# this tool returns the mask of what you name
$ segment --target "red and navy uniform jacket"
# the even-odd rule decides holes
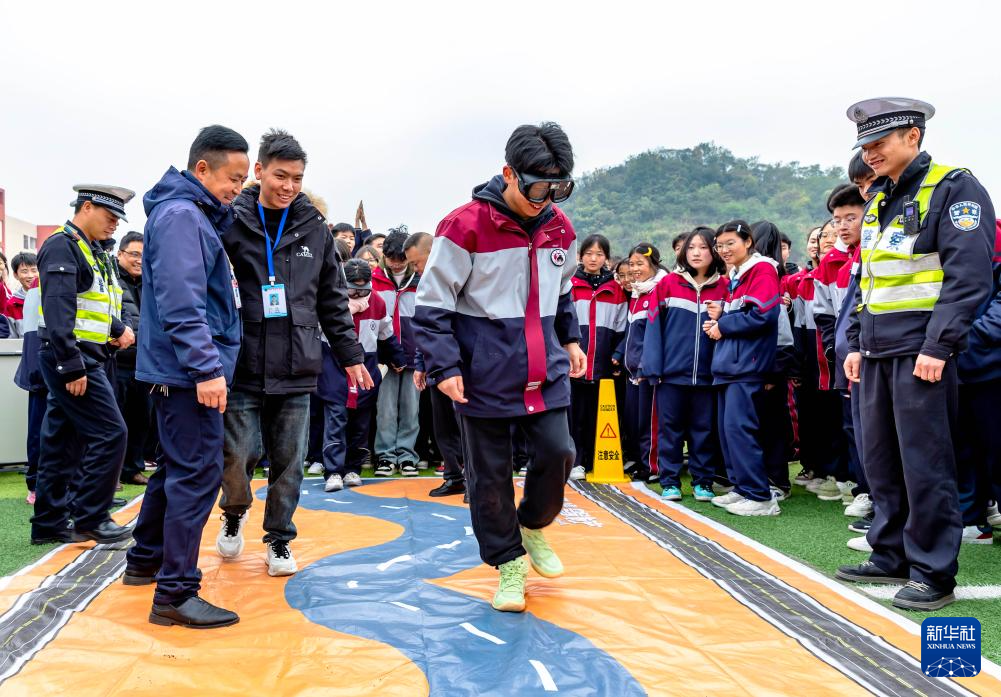
[[[630,299],[626,333],[624,341],[623,363],[632,379],[637,380],[646,376],[642,363],[646,328],[651,314],[656,312],[657,300],[657,286],[668,274],[664,269],[658,269],[656,275],[649,281],[651,290],[638,295],[634,285],[633,295]]]
[[[814,296],[813,311],[817,334],[818,365],[823,369],[823,364],[827,363],[826,370],[822,372],[819,388],[825,390],[834,388],[835,368],[834,364],[835,358],[834,349],[836,325],[844,295],[847,289],[849,278],[844,277],[844,285],[839,287],[839,277],[843,268],[851,268],[850,260],[855,250],[846,247],[839,239],[831,250],[822,258],[818,267],[814,274]]]
[[[400,344],[393,331],[393,322],[385,303],[377,293],[371,293],[368,308],[352,315],[358,339],[364,351],[364,363],[374,382],[374,387],[367,391],[359,389],[351,382],[325,340],[322,346],[323,360],[321,373],[318,378],[316,394],[326,402],[346,404],[348,408],[359,409],[374,407],[382,377],[378,363],[398,367],[405,364],[405,356]]]
[[[378,294],[384,302],[392,319],[393,332],[402,346],[406,359],[405,367],[414,369],[416,344],[414,336],[413,320],[416,296],[420,275],[409,268],[398,289],[389,272],[380,265],[373,270],[372,277],[373,294]]]
[[[807,269],[802,272],[795,286],[796,291],[792,303],[794,320],[793,325],[794,347],[800,361],[799,377],[806,388],[817,389],[823,384],[829,384],[830,378],[827,362],[818,360],[823,354],[821,340],[817,328],[814,310],[815,298],[815,276],[818,269]]]
[[[708,386],[712,384],[712,361],[716,343],[703,332],[703,323],[709,319],[706,302],[724,303],[727,295],[726,281],[717,274],[707,280],[702,286],[698,286],[686,271],[675,270],[660,281],[656,289],[657,299],[649,314],[643,347],[643,374],[651,383],[660,382],[677,385]]]
[[[1001,379],[1001,220],[997,220],[994,251],[992,259],[993,273],[993,291],[988,301],[979,308],[969,333],[967,349],[958,356],[957,367],[961,381],[965,383],[977,383]]]
[[[835,374],[834,387],[839,390],[849,391],[851,386],[845,374],[843,365],[849,351],[846,330],[849,316],[853,310],[851,303],[854,297],[854,291],[857,285],[857,274],[860,263],[861,247],[849,247],[850,262],[843,265],[838,272],[837,283],[840,299],[840,306],[835,326],[834,365]]]
[[[587,355],[587,365],[585,374],[581,379],[591,381],[612,377],[613,368],[612,359],[622,361],[624,350],[622,345],[625,334],[628,310],[628,298],[610,270],[599,276],[596,287],[587,280],[587,276],[580,267],[572,279],[572,293],[581,335],[581,347]]]
[[[723,314],[718,321],[722,338],[717,342],[712,359],[712,372],[715,385],[736,382],[763,382],[771,379],[775,372],[776,355],[779,341],[779,317],[783,309],[780,293],[779,278],[773,261],[756,253],[743,266],[731,272]]]
[[[487,418],[510,418],[570,406],[569,357],[563,346],[581,340],[571,295],[571,283],[577,246],[575,233],[568,217],[556,206],[551,206],[534,219],[519,224],[503,203],[503,178],[499,176],[474,190],[474,200],[450,213],[438,226],[436,237],[418,292],[414,326],[431,385],[461,374],[467,403],[454,405],[458,414]]]

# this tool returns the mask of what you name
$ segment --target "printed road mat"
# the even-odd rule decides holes
[[[124,568],[124,549],[67,544],[19,574],[0,581],[0,695],[336,695],[586,695],[628,697],[635,695],[1001,695],[998,667],[988,663],[977,678],[934,679],[921,672],[918,627],[851,590],[695,514],[657,501],[636,485],[606,486],[577,483],[568,487],[564,510],[546,534],[568,570],[561,579],[546,579],[530,573],[527,613],[497,613],[489,607],[498,573],[480,562],[467,508],[458,497],[432,499],[426,494],[437,482],[429,479],[370,481],[356,489],[324,494],[321,479],[306,479],[295,520],[299,533],[292,547],[301,570],[291,578],[268,577],[264,545],[260,541],[264,483],[257,483],[257,499],[246,528],[247,546],[240,560],[221,561],[213,546],[219,523],[213,516],[202,542],[203,597],[240,613],[240,624],[209,632],[148,624],[152,587],[126,587],[118,581]]]

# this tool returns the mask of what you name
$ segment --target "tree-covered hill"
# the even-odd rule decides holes
[[[794,259],[803,260],[806,230],[827,219],[826,198],[835,185],[846,180],[843,169],[793,163],[765,164],[754,158],[738,158],[726,149],[711,143],[704,143],[689,149],[662,149],[649,151],[629,158],[624,164],[588,173],[579,179],[574,195],[563,207],[568,212],[580,237],[595,232],[605,234],[612,242],[614,256],[624,254],[633,243],[650,241],[659,246],[665,259],[671,259],[670,240],[677,234],[701,224],[716,227],[729,219],[742,218],[752,223],[764,219],[772,221],[794,240]]]

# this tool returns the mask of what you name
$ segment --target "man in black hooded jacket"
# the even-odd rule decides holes
[[[260,183],[245,189],[234,202],[235,221],[222,238],[231,260],[242,303],[243,344],[225,417],[224,469],[222,488],[223,525],[217,537],[217,549],[224,558],[237,558],[244,547],[242,531],[253,498],[249,483],[255,467],[266,451],[270,462],[269,483],[263,521],[269,575],[286,576],[298,570],[288,545],[297,533],[291,519],[299,500],[308,432],[310,393],[315,390],[322,365],[321,330],[336,357],[353,381],[365,390],[373,386],[348,308],[348,300],[332,237],[324,218],[301,191],[306,155],[297,141],[284,131],[271,130],[262,139],[254,174]]]

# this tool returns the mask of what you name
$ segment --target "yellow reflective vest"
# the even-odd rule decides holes
[[[74,335],[78,341],[90,342],[101,345],[107,344],[111,338],[110,332],[113,318],[121,318],[122,291],[114,271],[105,263],[96,259],[87,241],[66,230],[62,225],[52,234],[67,234],[74,238],[93,272],[93,280],[90,288],[77,294],[77,307],[74,328]],[[39,328],[45,327],[44,312],[39,304]],[[41,284],[38,290],[41,294]]]
[[[939,253],[913,254],[913,248],[920,234],[906,234],[900,215],[883,228],[879,219],[879,205],[886,195],[880,191],[869,201],[865,211],[861,233],[861,269],[860,286],[862,302],[857,308],[860,313],[864,307],[872,314],[918,311],[931,312],[939,297],[944,276]],[[920,223],[924,222],[936,186],[958,168],[933,163],[921,183],[914,200],[919,204]]]

